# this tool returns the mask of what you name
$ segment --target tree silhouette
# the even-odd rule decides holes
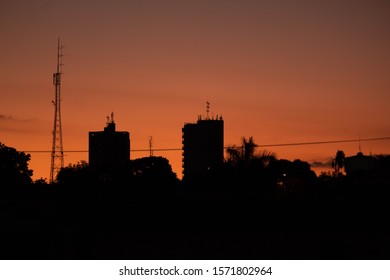
[[[345,154],[342,150],[338,150],[335,158],[332,162],[332,167],[333,167],[335,171],[335,175],[338,176],[340,173],[340,171],[343,167],[344,169],[345,161]]]
[[[239,147],[236,145],[230,145],[232,146],[228,146],[226,150],[227,154],[227,162],[231,164],[232,165],[236,166],[240,160],[241,158],[241,154],[240,147]]]
[[[226,150],[227,154],[227,162],[228,162],[235,166],[242,165],[246,165],[246,166],[250,164],[252,160],[256,158],[256,153],[255,155],[256,147],[258,146],[254,141],[253,137],[251,136],[247,139],[246,137],[242,137],[241,140],[241,144],[240,146],[234,145],[228,146]]]
[[[242,156],[245,164],[249,164],[249,162],[253,159],[255,154],[255,150],[258,145],[257,144],[256,145],[252,136],[251,136],[247,139],[244,137],[242,137]]]
[[[88,184],[89,180],[91,179],[89,175],[89,166],[87,162],[85,161],[81,161],[74,164],[70,164],[67,166],[61,169],[57,176],[57,182],[62,185],[70,185],[84,183]]]
[[[270,151],[264,150],[263,149],[256,157],[263,163],[261,164],[265,167],[268,167],[271,163],[277,160],[276,154]]]
[[[232,145],[227,147],[226,151],[227,155],[224,174],[225,184],[231,188],[249,189],[269,189],[271,180],[269,170],[269,165],[277,160],[276,155],[272,152],[264,150],[259,152],[256,151],[257,145],[252,137],[247,138],[242,136],[240,145]]]
[[[15,148],[9,147],[0,142],[0,181],[3,186],[13,187],[16,186],[23,186],[28,185],[32,183],[31,177],[34,172],[28,168],[28,162],[30,159],[30,155],[23,152],[18,152]]]
[[[151,187],[165,187],[173,185],[177,183],[178,181],[176,174],[172,170],[172,168],[169,162],[166,158],[162,157],[150,156],[152,157],[145,157],[136,159],[131,161],[132,173],[133,176],[139,184],[145,184]]]

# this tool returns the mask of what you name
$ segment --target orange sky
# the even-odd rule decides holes
[[[211,111],[215,114],[222,114],[225,121],[225,145],[237,144],[242,136],[253,136],[256,143],[261,144],[352,139],[390,136],[390,11],[390,3],[385,1],[277,1],[227,0],[186,1],[1,1],[0,6],[0,62],[0,142],[20,150],[51,150],[54,89],[51,76],[56,70],[57,37],[60,36],[65,48],[62,91],[62,117],[64,150],[88,150],[88,131],[103,130],[107,115],[114,111],[118,130],[130,131],[132,149],[147,149],[149,136],[153,136],[155,148],[181,148],[181,129],[185,122],[195,122],[199,114],[205,114],[205,100],[211,101]],[[336,154],[337,149],[343,149],[347,156],[358,152],[358,143],[324,145],[271,148],[280,158],[325,161]],[[34,170],[34,178],[49,178],[50,154],[34,154],[29,166]],[[367,154],[390,153],[390,141],[362,142],[362,151]],[[181,177],[181,151],[154,153],[168,157],[176,173]],[[87,154],[68,153],[65,158],[66,164],[89,158]],[[149,153],[132,153],[130,158],[145,157]]]

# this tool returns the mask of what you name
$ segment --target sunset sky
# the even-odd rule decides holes
[[[261,145],[283,143],[354,139],[384,137],[390,137],[390,1],[355,0],[347,1],[212,0],[126,1],[115,0],[105,1],[24,1],[2,0],[0,4],[0,142],[22,151],[50,151],[54,116],[52,75],[56,70],[57,37],[65,44],[62,86],[62,117],[64,150],[88,150],[88,132],[103,130],[108,115],[114,111],[117,130],[130,132],[131,149],[147,149],[149,137],[153,136],[154,148],[181,148],[181,130],[185,122],[196,122],[198,115],[205,114],[207,99],[211,104],[211,113],[221,115],[225,121],[225,145],[238,144],[242,136],[253,136],[256,143]],[[279,158],[326,162],[341,148],[348,157],[359,151],[358,142],[320,145],[276,147],[266,148],[276,153]],[[50,164],[50,153],[31,153],[30,168],[34,169],[34,178],[49,178]],[[361,142],[362,152],[366,154],[390,154],[390,140]],[[181,177],[181,151],[154,152],[168,158],[175,172]],[[65,153],[65,165],[89,158],[87,153]],[[147,152],[131,152],[131,159],[147,156]]]

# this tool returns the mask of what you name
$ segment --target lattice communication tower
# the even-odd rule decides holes
[[[55,100],[52,102],[54,106],[54,122],[53,135],[51,157],[50,180],[50,184],[56,181],[57,174],[64,165],[63,142],[62,135],[61,112],[61,87],[62,65],[63,67],[62,59],[63,55],[62,51],[63,47],[60,43],[60,38],[58,38],[57,61],[57,71],[53,75],[53,83],[55,87]]]

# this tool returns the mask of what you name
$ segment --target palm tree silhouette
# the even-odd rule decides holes
[[[340,173],[340,169],[344,168],[345,162],[345,154],[342,150],[338,150],[335,158],[332,162],[332,167],[333,167],[335,171],[335,175],[339,175]]]

